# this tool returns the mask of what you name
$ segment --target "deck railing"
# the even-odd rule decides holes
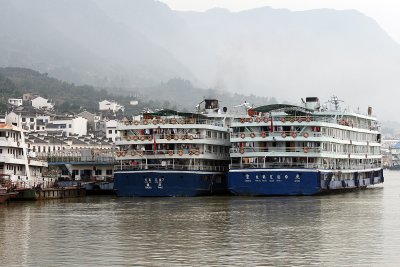
[[[321,153],[333,155],[343,155],[348,157],[353,155],[354,156],[372,156],[381,155],[380,151],[373,152],[371,151],[367,152],[363,151],[359,152],[339,151],[330,151],[324,150],[320,147],[309,147],[305,146],[295,147],[274,147],[270,146],[268,147],[242,147],[230,148],[230,153],[237,153],[241,154],[248,153]]]
[[[349,121],[345,119],[338,119],[333,117],[319,116],[273,116],[273,124],[279,123],[279,125],[288,126],[292,124],[298,125],[301,124],[309,124],[311,125],[316,122],[329,123],[337,124],[351,127],[356,128],[366,129],[373,130],[379,130],[379,127],[376,125],[371,125],[364,123],[358,123],[353,121]],[[271,124],[271,117],[248,117],[246,118],[238,118],[233,121],[236,123],[244,124],[249,123],[255,123],[253,124],[263,123],[264,125]]]
[[[208,151],[202,151],[196,148],[189,149],[185,149],[163,150],[135,150],[119,151],[115,152],[117,161],[119,158],[123,159],[126,157],[130,158],[136,156],[145,158],[154,156],[168,158],[174,156],[183,156],[181,157],[188,156],[212,156],[220,158],[229,158],[229,153],[225,153]]]
[[[122,122],[121,121],[120,126],[126,126],[133,125],[137,126],[142,125],[148,125],[159,126],[168,124],[175,125],[182,125],[189,124],[193,125],[198,124],[203,125],[207,124],[208,125],[218,126],[222,127],[223,125],[223,120],[207,119],[187,118],[183,118],[178,116],[177,117],[171,118],[149,119],[145,119],[129,121]]]
[[[114,167],[114,171],[124,171],[145,170],[172,170],[193,171],[208,171],[221,172],[225,172],[229,169],[228,168],[227,166],[204,166],[188,165],[166,164],[138,164],[134,165],[115,165]]]
[[[379,164],[366,164],[344,165],[339,166],[334,164],[328,165],[330,164],[307,163],[306,162],[302,163],[278,163],[280,162],[273,163],[267,162],[265,163],[238,163],[230,164],[229,167],[231,169],[240,169],[244,168],[245,169],[257,168],[280,169],[314,169],[337,170],[357,170],[370,169],[379,168],[382,166]]]
[[[117,136],[116,141],[154,141],[155,137],[156,141],[163,140],[172,141],[170,142],[181,140],[185,141],[198,140],[204,139],[219,140],[224,140],[228,141],[228,139],[223,136],[221,137],[208,136],[203,134],[189,133],[178,133],[148,134],[135,134],[131,133],[133,134],[129,134],[126,136],[122,137],[118,137]]]

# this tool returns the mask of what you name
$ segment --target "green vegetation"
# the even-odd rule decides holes
[[[93,112],[98,111],[98,102],[106,99],[110,100],[114,100],[124,105],[128,108],[128,113],[137,111],[129,107],[129,99],[126,94],[112,94],[103,89],[99,90],[91,86],[75,86],[74,84],[66,83],[50,77],[46,74],[42,74],[33,70],[21,68],[0,68],[0,112],[4,113],[6,110],[8,98],[21,98],[23,93],[28,93],[37,94],[41,96],[52,100],[55,104],[56,111],[61,112],[78,112],[84,109]],[[135,109],[140,109],[144,105],[138,105]],[[160,105],[160,103],[153,103],[156,105]]]
[[[193,111],[196,105],[205,98],[214,98],[221,101],[221,106],[226,106],[230,108],[235,105],[240,104],[245,100],[258,106],[273,103],[277,103],[275,99],[264,98],[253,96],[247,96],[236,94],[232,94],[222,91],[211,89],[202,89],[196,88],[188,81],[178,78],[170,80],[157,86],[140,88],[134,90],[110,88],[104,89],[98,89],[88,85],[78,86],[49,77],[46,73],[42,74],[33,70],[21,68],[0,68],[0,112],[4,114],[7,108],[7,102],[8,98],[21,98],[23,93],[28,93],[37,94],[50,100],[55,103],[55,108],[57,112],[79,112],[83,110],[95,113],[98,109],[98,102],[105,100],[114,100],[125,106],[125,113],[129,115],[137,114],[147,108],[153,110],[166,108],[183,111]],[[132,94],[139,96],[139,105],[131,106],[129,101],[133,100]]]

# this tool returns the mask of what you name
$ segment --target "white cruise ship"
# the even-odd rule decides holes
[[[233,194],[240,195],[311,195],[334,190],[345,190],[365,187],[383,182],[380,126],[369,107],[367,115],[341,108],[339,100],[335,97],[330,101],[331,108],[327,105],[321,106],[318,97],[308,97],[300,106],[281,104],[263,106],[248,110],[247,114],[235,118],[231,126],[231,162],[228,177],[228,187]]]
[[[114,178],[114,188],[118,196],[192,196],[216,194],[227,192],[226,174],[228,169],[230,144],[229,139],[229,125],[230,119],[225,110],[220,110],[218,101],[213,99],[204,100],[204,108],[193,113],[164,110],[152,113],[146,113],[132,121],[126,121],[120,124],[117,128],[121,134],[120,138],[115,142],[117,147],[116,158],[118,163],[115,167]]]

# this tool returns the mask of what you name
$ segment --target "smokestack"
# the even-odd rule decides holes
[[[371,116],[372,114],[372,107],[368,107],[368,115]]]

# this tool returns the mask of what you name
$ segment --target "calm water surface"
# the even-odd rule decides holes
[[[134,198],[90,197],[82,199],[12,203],[0,206],[0,266],[205,266],[234,266],[311,266],[400,266],[400,172],[387,172],[384,186],[351,193],[312,197],[209,197],[187,198]]]

